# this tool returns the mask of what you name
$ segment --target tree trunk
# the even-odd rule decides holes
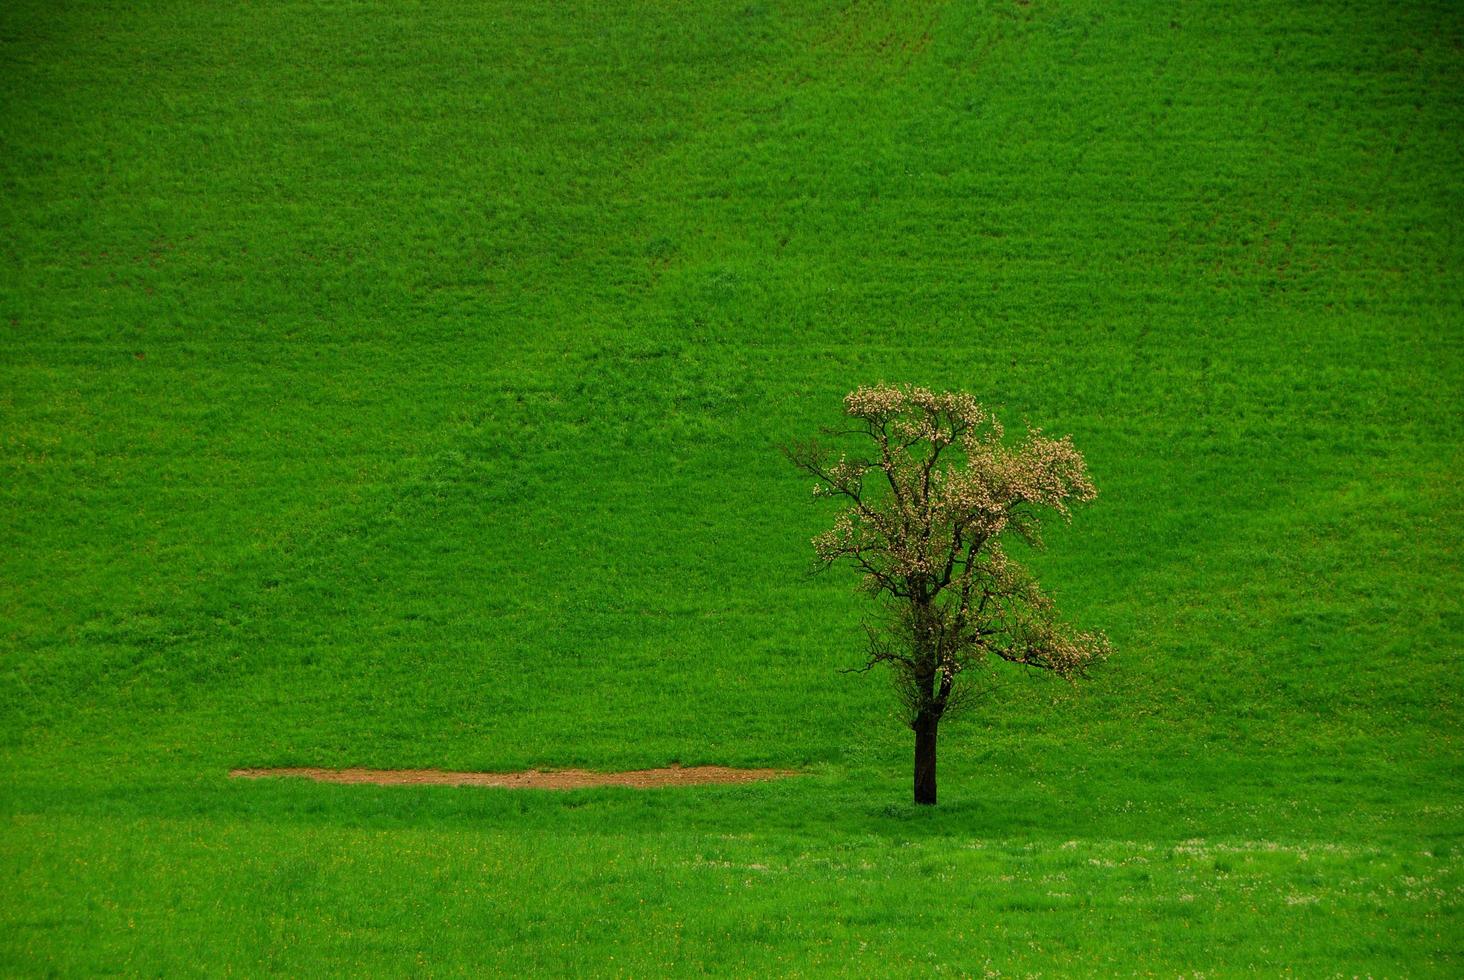
[[[914,780],[913,785],[915,804],[934,805],[937,801],[937,785],[936,776],[938,719],[930,718],[918,718],[914,726],[915,734]]]

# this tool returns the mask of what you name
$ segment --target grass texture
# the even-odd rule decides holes
[[[1454,975],[1464,972],[1459,540],[1464,409],[1464,17],[1452,3],[923,3],[13,3],[0,5],[0,331],[0,971],[10,974],[571,974]],[[861,603],[846,576],[808,577],[809,537],[828,521],[775,447],[834,420],[845,390],[881,380],[968,389],[1013,423],[1074,435],[1101,494],[1032,561],[1071,619],[1110,634],[1117,656],[1082,690],[1013,673],[986,709],[942,728],[940,807],[909,805],[910,741],[883,680],[837,673],[859,661]],[[558,794],[229,781],[233,765],[646,768],[675,762],[800,767],[806,774],[774,785]]]

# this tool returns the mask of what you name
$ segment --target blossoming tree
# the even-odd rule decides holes
[[[1005,439],[1002,425],[968,394],[880,385],[853,390],[843,401],[848,424],[824,435],[857,438],[865,451],[853,454],[813,442],[786,450],[792,462],[815,478],[814,496],[842,504],[831,528],[812,540],[819,567],[848,564],[862,574],[862,588],[879,601],[880,615],[868,625],[867,661],[855,671],[867,671],[882,663],[892,669],[908,722],[915,733],[914,801],[935,804],[937,730],[942,717],[980,694],[979,668],[999,660],[1077,678],[1110,652],[1105,636],[1065,626],[1029,572],[1007,555],[1001,540],[1010,535],[1040,547],[1041,519],[1051,513],[1070,520],[1070,503],[1091,501],[1096,493],[1082,457],[1067,438],[1051,439],[1034,429],[1014,443]]]

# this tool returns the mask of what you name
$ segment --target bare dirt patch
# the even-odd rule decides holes
[[[310,767],[246,768],[231,770],[230,777],[252,779],[283,777],[305,778],[321,782],[349,784],[470,786],[521,789],[567,790],[610,786],[643,789],[664,787],[740,783],[776,779],[797,775],[793,770],[731,768],[718,766],[672,767],[618,772],[597,772],[580,769],[494,773],[486,772],[458,772],[427,769],[389,770],[360,768],[332,769]]]

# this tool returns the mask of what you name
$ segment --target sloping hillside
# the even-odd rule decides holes
[[[0,11],[0,209],[7,235],[0,251],[0,871],[0,968],[9,973],[623,972],[968,973],[1247,972],[1453,974],[1461,968],[1460,521],[1464,383],[1460,241],[1464,20],[1449,4],[1033,3],[378,4],[7,4]],[[966,389],[1016,423],[1073,434],[1100,492],[1032,561],[1072,619],[1108,631],[1117,655],[1081,690],[1013,673],[983,711],[943,731],[940,808],[909,806],[909,743],[883,679],[837,673],[859,661],[861,601],[847,576],[808,577],[808,539],[828,520],[776,447],[835,420],[844,391],[880,379]],[[799,767],[800,779],[738,787],[570,793],[230,782],[235,765],[639,769],[672,763]]]

